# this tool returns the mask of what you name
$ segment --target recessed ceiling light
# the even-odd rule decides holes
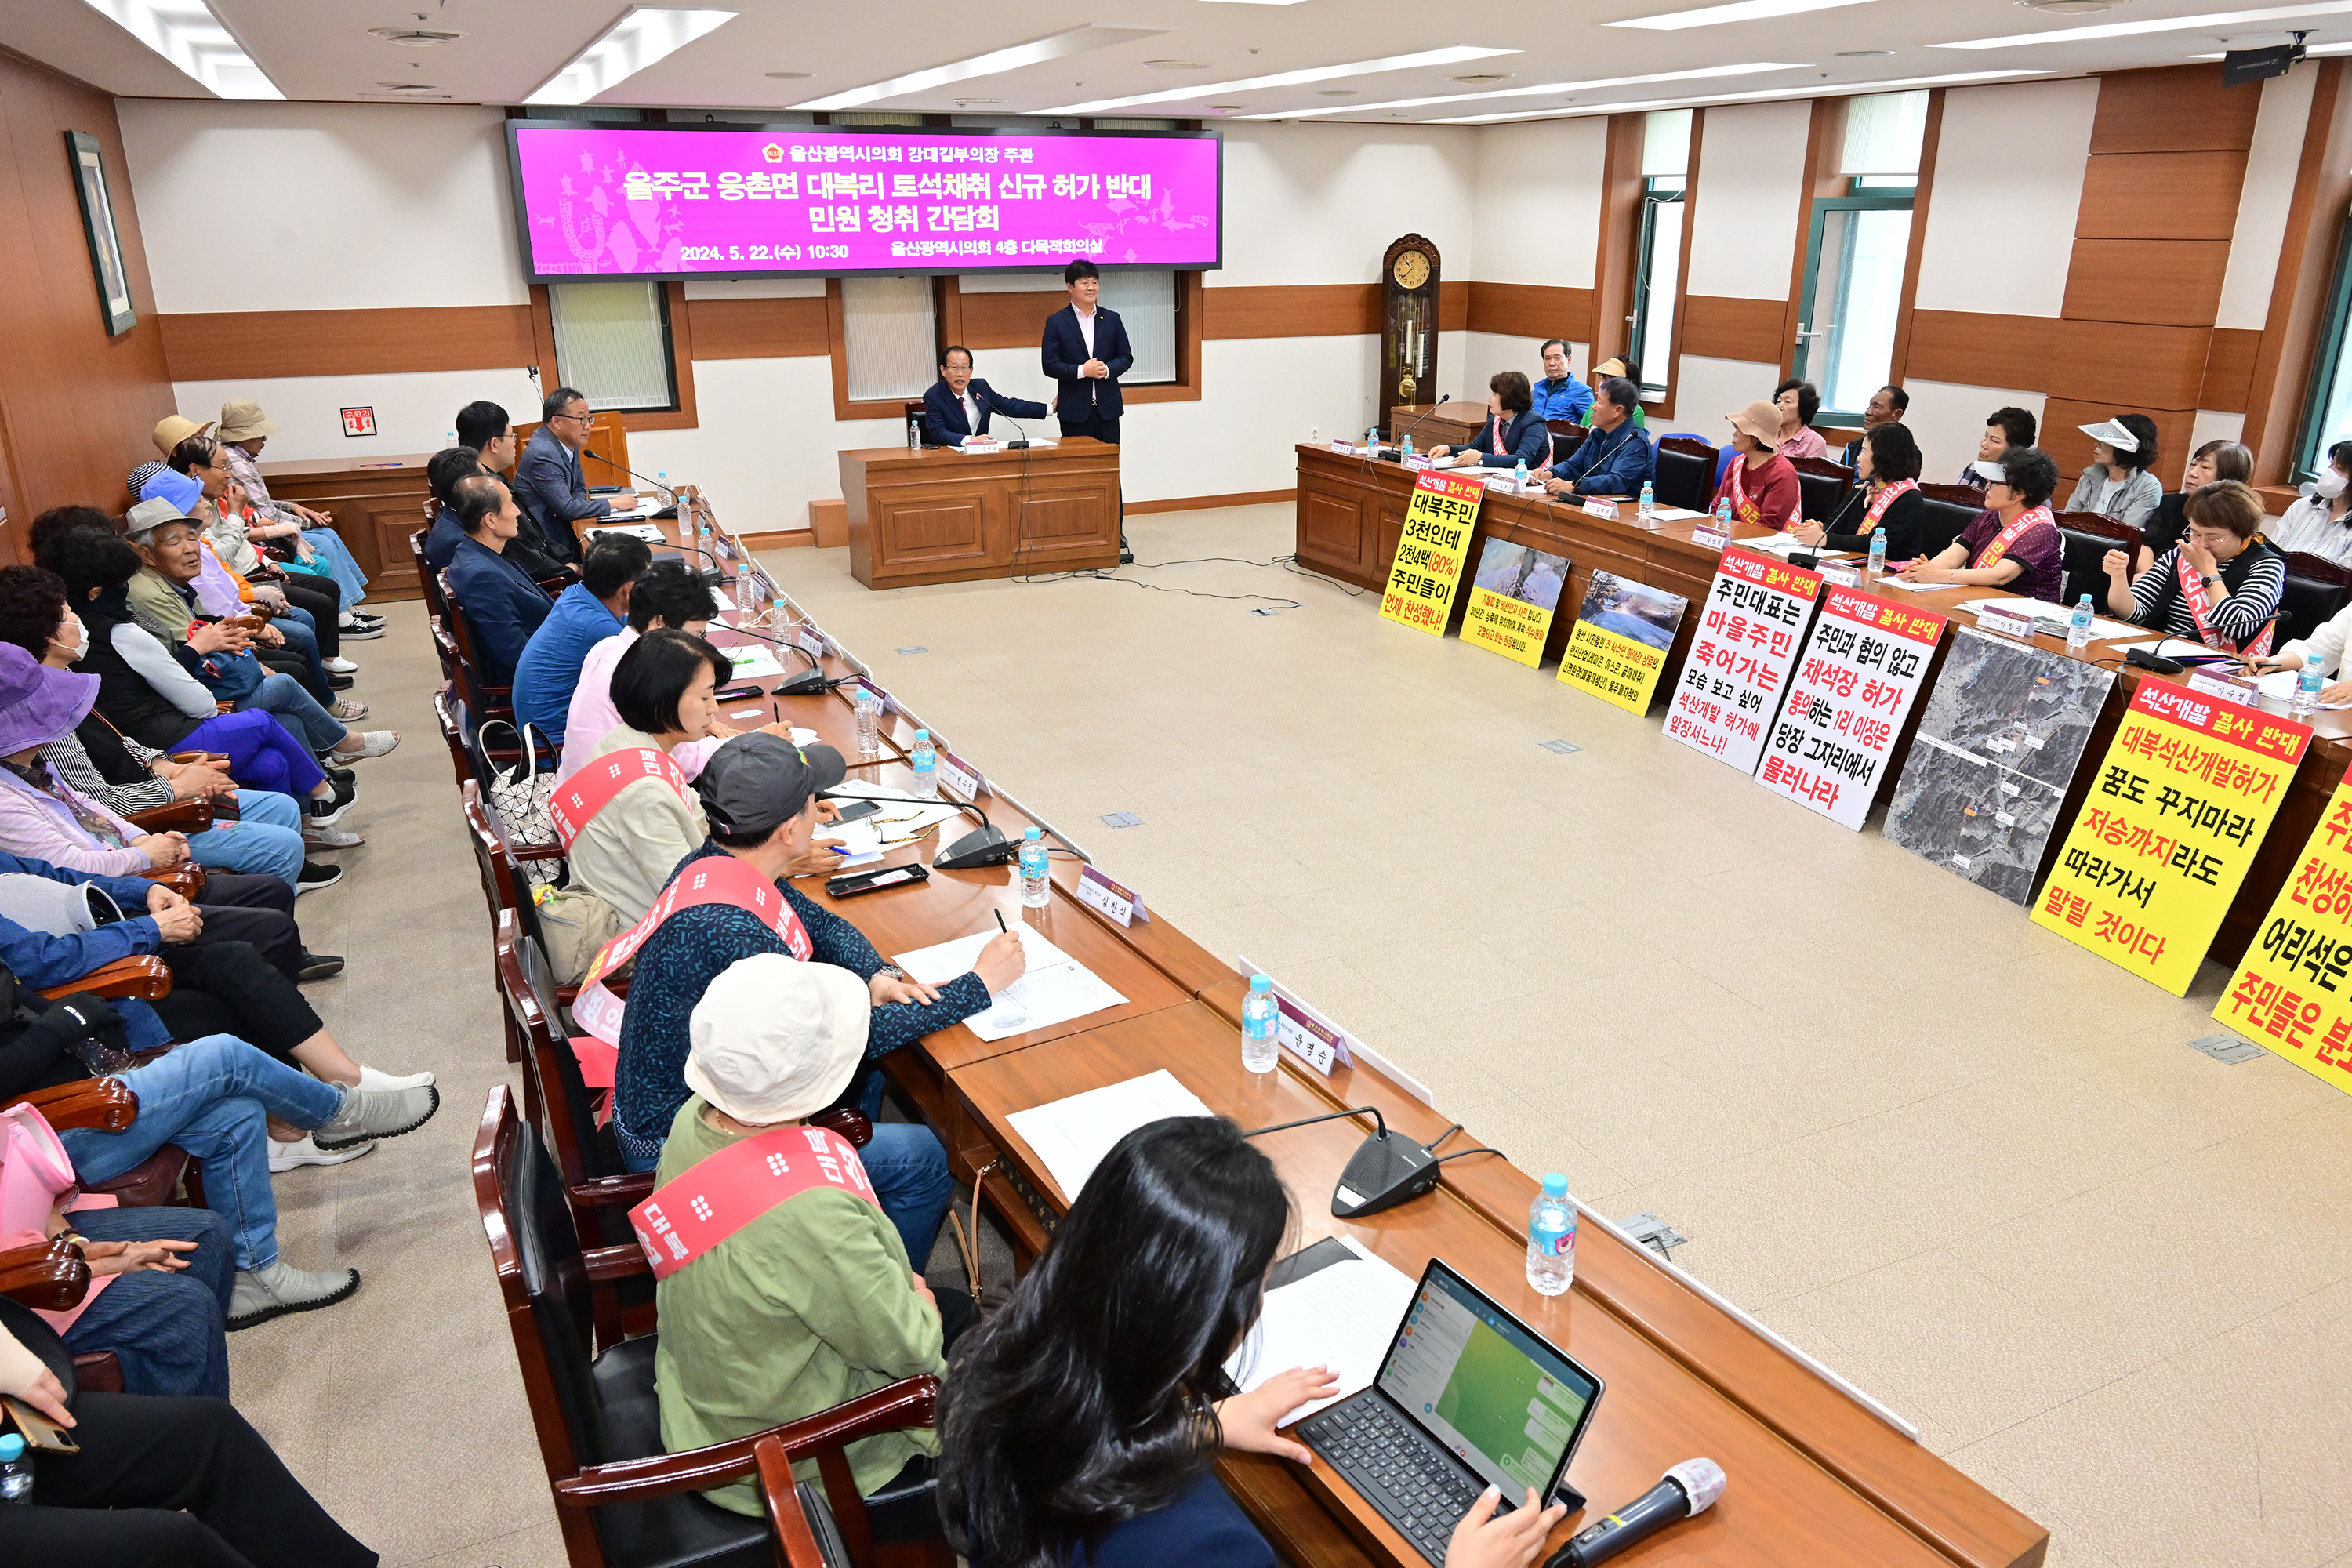
[[[1675,30],[1788,16],[1864,3],[1868,0],[1733,0],[1729,3],[1612,22],[1605,26],[1656,30]]]
[[[789,80],[807,79],[812,73],[802,71],[771,71],[764,74],[768,79]]]
[[[665,9],[634,6],[524,100],[528,105],[582,105],[733,19],[738,12],[722,10]]]
[[[795,109],[819,110],[848,109],[924,91],[1105,47],[1160,36],[1166,29],[1120,28],[1084,25],[972,57],[907,74],[793,105]]]
[[[1212,104],[1205,107],[1220,111],[1234,111],[1245,109],[1246,105],[1232,103]]]
[[[1631,102],[1609,102],[1570,110],[1564,108],[1425,121],[1428,124],[1481,124],[1529,120],[1604,114],[1788,99],[1788,89],[1769,89],[1746,93],[1661,99]],[[2025,68],[2009,71],[1985,71],[1848,84],[1811,90],[1810,96],[1828,97],[1854,96],[1913,89],[2052,76],[2060,73],[2047,68]]]
[[[1187,100],[1209,93],[1302,85],[1315,81],[1434,66],[1443,66],[1520,52],[1515,49],[1457,46],[1403,55],[1312,68],[1265,76],[1039,110],[1033,112],[1050,115],[1086,115],[1128,106]]]
[[[87,0],[91,8],[122,26],[139,41],[213,93],[223,99],[278,100],[285,96],[252,59],[214,13],[199,0]]]
[[[1144,61],[1145,68],[1167,70],[1191,70],[1210,68],[1208,63],[1170,59],[1159,59]]]
[[[2242,27],[2246,24],[2268,21],[2285,21],[2352,13],[2352,0],[2323,0],[2319,3],[2275,6],[2228,13],[2216,13],[2104,24],[1985,38],[1958,40],[1930,46],[1938,47],[1979,49],[2103,39],[2168,31],[2209,29],[2217,26]]]
[[[368,29],[370,36],[405,47],[420,48],[436,47],[462,38],[465,35],[457,32],[416,28],[380,27]]]
[[[378,82],[377,86],[387,92],[395,93],[431,93],[444,90],[439,84],[428,84],[410,82]]]
[[[1452,94],[1349,106],[1350,112],[1417,108],[1433,105],[1541,95],[1660,82],[1701,79],[1805,68],[1804,65],[1778,62],[1754,63],[1581,81],[1567,81],[1473,93]],[[1291,119],[1339,111],[1335,108],[1310,108],[1275,111],[1249,117],[1256,119]]]
[[[1836,58],[1874,58],[1893,56],[1896,51],[1890,49],[1860,49],[1837,51]]]
[[[1506,72],[1474,72],[1450,77],[1451,80],[1466,85],[1480,85],[1509,79],[1517,73]]]
[[[2063,15],[2095,14],[2111,9],[2117,0],[2013,0],[2019,7]]]
[[[966,108],[1000,105],[1005,100],[994,98],[959,98],[954,100],[959,108]]]
[[[1318,89],[1317,96],[1338,98],[1360,96],[1359,89]]]

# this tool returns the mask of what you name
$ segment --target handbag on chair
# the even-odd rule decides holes
[[[516,725],[503,719],[493,719],[477,727],[472,741],[474,767],[503,832],[515,843],[535,847],[560,842],[548,805],[557,784],[551,772],[541,771],[541,753],[546,743],[533,724]],[[562,879],[564,862],[551,859],[522,862],[524,875],[533,889]],[[491,760],[492,751],[508,749],[494,744],[491,732],[502,730],[510,737],[520,758],[509,767],[502,768]]]

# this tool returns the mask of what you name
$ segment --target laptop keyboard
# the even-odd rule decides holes
[[[1442,1564],[1452,1531],[1481,1490],[1452,1460],[1380,1398],[1366,1394],[1318,1414],[1301,1426],[1301,1435],[1433,1564]]]

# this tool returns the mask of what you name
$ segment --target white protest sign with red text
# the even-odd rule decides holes
[[[1845,587],[1829,587],[1811,638],[1800,658],[1781,716],[1775,725],[1758,782],[1858,832],[1885,778],[1886,763],[1948,624],[1945,616]]]
[[[1716,756],[1744,773],[1754,773],[1822,584],[1820,574],[1735,545],[1726,550],[1705,602],[1704,616],[1685,662],[1664,726],[1667,736]]]

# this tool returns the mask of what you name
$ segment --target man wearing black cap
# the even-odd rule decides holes
[[[874,1004],[866,1056],[869,1064],[885,1053],[980,1013],[1022,973],[1026,961],[1018,937],[1009,933],[992,940],[971,972],[937,989],[906,978],[887,963],[854,926],[789,887],[784,879],[819,826],[817,795],[843,781],[846,765],[837,750],[819,744],[802,748],[773,733],[755,732],[733,738],[713,753],[695,784],[711,828],[712,839],[682,860],[672,879],[706,857],[730,856],[759,870],[782,891],[790,910],[782,931],[751,910],[727,902],[684,903],[648,936],[635,954],[618,1044],[613,1125],[629,1169],[653,1170],[676,1113],[691,1093],[684,1079],[693,1009],[713,980],[739,960],[760,953],[787,952],[850,971],[867,983]],[[909,1255],[925,1257],[950,1192],[944,1152],[928,1128],[878,1121],[861,1157],[886,1210],[910,1241]],[[853,1090],[869,1117],[879,1110],[881,1075],[869,1066]]]

